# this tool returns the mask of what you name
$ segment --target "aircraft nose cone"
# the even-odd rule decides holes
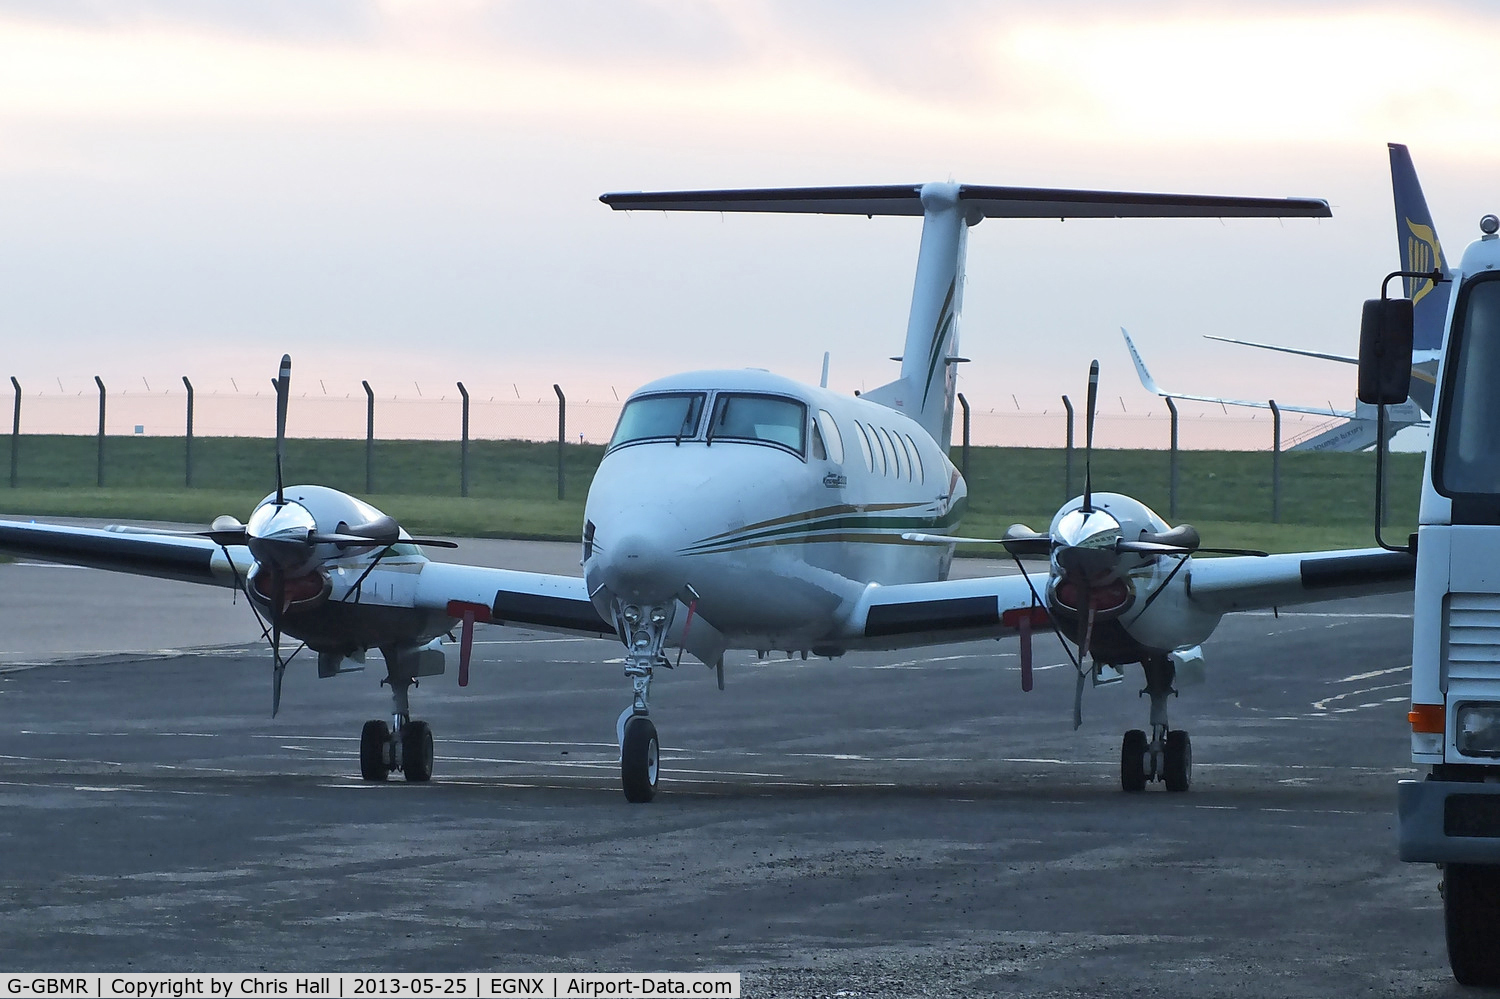
[[[600,579],[616,595],[627,602],[651,605],[664,602],[673,598],[687,582],[675,546],[665,537],[654,532],[635,530],[620,537],[599,553]]]
[[[286,571],[301,570],[312,556],[312,548],[307,542],[308,532],[316,528],[316,521],[306,509],[296,503],[287,503],[279,507],[271,504],[262,505],[253,513],[247,526],[248,546],[257,563],[274,565]]]
[[[1054,560],[1063,574],[1079,580],[1098,581],[1113,575],[1120,559],[1114,547],[1121,537],[1121,527],[1118,520],[1105,511],[1096,509],[1088,512],[1074,510],[1062,516],[1053,528]]]

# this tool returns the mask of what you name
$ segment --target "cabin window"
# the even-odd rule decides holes
[[[630,399],[624,406],[609,448],[640,441],[689,439],[696,436],[705,400],[705,393],[674,393],[644,396]]]
[[[908,433],[905,439],[909,446],[909,453],[911,461],[911,465],[915,470],[918,483],[925,483],[925,471],[921,459],[918,446]]]
[[[716,399],[708,434],[710,441],[729,440],[756,441],[779,445],[802,455],[805,451],[807,431],[807,412],[804,403],[783,397],[757,394],[721,393]]]
[[[891,436],[903,456],[906,478],[910,481],[915,481],[915,474],[913,466],[911,449],[908,447],[906,439],[900,432],[892,432]]]
[[[841,433],[832,416],[825,410],[819,410],[817,416],[817,424],[822,430],[822,435],[826,444],[829,458],[835,463],[842,464],[844,460],[844,447]]]
[[[868,471],[873,473],[875,469],[875,463],[871,443],[863,425],[855,420],[856,435],[858,439]]]
[[[880,471],[882,475],[890,475],[890,458],[887,451],[887,444],[883,439],[878,428],[871,426],[870,431],[879,456]]]
[[[892,456],[893,473],[898,480],[904,475],[909,476],[902,448],[898,444],[899,436],[882,427],[882,434],[889,443]]]

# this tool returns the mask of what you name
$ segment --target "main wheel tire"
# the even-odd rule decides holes
[[[369,720],[363,726],[360,743],[360,771],[362,779],[369,781],[383,781],[387,779],[389,772],[386,755],[386,749],[390,734],[390,729],[384,720]]]
[[[1129,730],[1124,734],[1121,752],[1121,786],[1125,792],[1139,792],[1144,790],[1147,782],[1145,758],[1149,750],[1149,745],[1145,732],[1141,730]]]
[[[636,714],[627,721],[623,734],[621,765],[622,786],[627,800],[633,803],[650,802],[657,794],[659,775],[659,743],[655,727],[648,717]]]
[[[1167,733],[1164,749],[1164,770],[1163,779],[1168,792],[1184,792],[1189,789],[1191,782],[1192,759],[1190,739],[1186,731],[1172,730]]]
[[[1463,986],[1490,988],[1500,986],[1500,948],[1495,947],[1494,927],[1500,923],[1500,865],[1447,864],[1444,869],[1442,886],[1445,930],[1450,967],[1456,981]]]
[[[405,779],[409,782],[425,782],[431,779],[433,767],[434,753],[433,736],[429,725],[423,721],[408,721],[402,728],[401,734],[402,744],[402,762]]]

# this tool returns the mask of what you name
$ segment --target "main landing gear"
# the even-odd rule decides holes
[[[1121,750],[1121,787],[1128,792],[1142,792],[1149,781],[1162,781],[1169,792],[1186,792],[1190,787],[1192,762],[1190,738],[1185,731],[1169,729],[1166,703],[1168,698],[1176,694],[1173,684],[1176,669],[1170,659],[1163,657],[1142,662],[1147,685],[1141,693],[1151,698],[1150,716],[1152,732],[1150,740],[1142,729],[1125,732]]]
[[[632,604],[617,608],[617,613],[627,650],[623,673],[633,681],[633,703],[621,714],[617,734],[619,738],[622,788],[628,801],[635,803],[650,802],[658,791],[660,746],[655,726],[648,716],[650,683],[656,666],[669,667],[662,650],[676,604],[641,607]]]
[[[360,769],[362,779],[369,781],[384,781],[392,771],[402,771],[408,782],[425,782],[431,779],[434,756],[434,743],[430,726],[424,721],[410,719],[409,689],[419,684],[410,670],[399,665],[400,659],[394,650],[381,650],[388,667],[388,675],[381,683],[391,685],[393,703],[391,724],[379,719],[367,721],[362,729],[360,747]]]

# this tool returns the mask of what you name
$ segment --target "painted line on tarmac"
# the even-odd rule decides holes
[[[1261,617],[1282,619],[1287,618],[1326,618],[1349,619],[1381,619],[1412,620],[1413,614],[1409,613],[1385,612],[1288,612],[1250,611],[1248,612],[1237,612],[1235,616],[1246,617]]]

